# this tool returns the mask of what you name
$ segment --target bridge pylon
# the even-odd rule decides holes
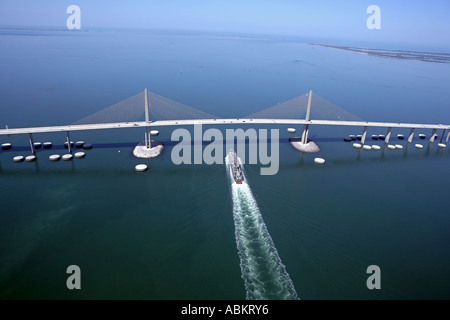
[[[307,122],[304,126],[302,135],[301,142],[302,144],[306,144],[308,143],[309,125]],[[308,123],[310,117],[310,113],[312,96],[312,90],[310,90],[309,93],[308,97],[308,101],[306,115],[305,119]]]
[[[149,110],[148,91],[146,87],[144,91],[145,101],[145,121],[148,125],[150,123],[149,118]],[[151,148],[151,138],[149,132],[149,126],[146,126],[145,129],[145,145],[147,148]]]
[[[312,97],[312,90],[310,90],[308,96],[308,100],[306,113],[305,122],[303,129],[302,136],[299,138],[289,138],[290,143],[294,148],[303,153],[316,153],[320,151],[320,149],[316,143],[312,141],[308,141],[309,129],[310,116]]]

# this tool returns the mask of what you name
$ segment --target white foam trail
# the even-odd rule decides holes
[[[242,184],[236,184],[233,178],[230,165],[227,156],[225,159],[230,182],[233,201],[233,215],[235,226],[235,235],[240,262],[240,267],[246,290],[246,298],[249,300],[280,300],[300,299],[299,298],[288,273],[280,258],[265,224],[255,199],[247,182],[247,179],[244,172],[244,180]]]

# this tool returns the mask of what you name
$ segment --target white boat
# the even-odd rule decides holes
[[[242,184],[243,180],[244,182],[244,177],[240,163],[239,158],[233,149],[230,149],[229,153],[228,154],[228,158],[229,164],[231,167],[233,178],[237,184]]]

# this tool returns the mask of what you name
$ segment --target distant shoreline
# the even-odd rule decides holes
[[[348,51],[358,53],[374,56],[386,58],[406,60],[411,60],[427,62],[442,63],[450,63],[450,53],[442,53],[420,52],[416,51],[396,50],[383,49],[363,48],[331,45],[319,44],[310,43],[310,45],[318,46],[335,49]]]

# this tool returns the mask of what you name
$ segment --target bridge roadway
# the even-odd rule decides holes
[[[22,128],[16,128],[0,129],[0,135],[28,134],[58,132],[82,131],[91,130],[129,128],[144,127],[175,126],[193,125],[197,124],[212,125],[241,124],[245,125],[252,124],[271,124],[294,125],[319,125],[371,127],[399,128],[445,130],[450,130],[450,125],[438,124],[393,123],[387,122],[344,121],[326,120],[311,120],[307,121],[303,119],[244,119],[204,119],[182,120],[168,120],[148,122],[143,121],[137,122],[104,123],[94,124],[71,125],[59,126],[32,127]]]

